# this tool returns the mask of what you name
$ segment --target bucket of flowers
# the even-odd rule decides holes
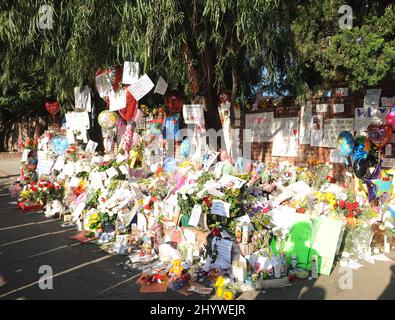
[[[21,192],[20,193],[18,201],[18,205],[22,210],[27,211],[38,211],[42,209],[43,208],[43,204],[40,199],[39,195],[38,186],[37,182],[32,181],[32,182],[24,186]]]

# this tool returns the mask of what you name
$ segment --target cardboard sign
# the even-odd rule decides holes
[[[325,275],[330,275],[337,249],[340,236],[343,229],[343,224],[341,221],[332,219],[324,216],[320,216],[312,221],[306,216],[298,214],[297,219],[290,232],[287,240],[282,246],[282,251],[286,253],[288,262],[290,263],[292,254],[296,254],[297,258],[298,266],[311,270],[311,256],[318,255],[318,272]],[[273,242],[272,247],[275,252],[278,252]]]
[[[229,213],[230,207],[230,203],[225,202],[220,200],[213,200],[212,204],[211,213],[229,218],[230,216],[230,211]]]
[[[128,87],[129,92],[133,95],[134,98],[138,101],[142,98],[150,91],[151,91],[154,86],[154,84],[148,76],[149,75],[145,74],[140,78],[139,77],[138,81]]]

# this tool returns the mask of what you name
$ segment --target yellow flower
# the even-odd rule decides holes
[[[226,290],[223,294],[223,299],[226,300],[234,300],[235,296],[235,295],[232,291],[228,290]]]
[[[222,298],[224,294],[224,291],[222,287],[218,287],[220,288],[217,288],[216,293],[217,297]]]

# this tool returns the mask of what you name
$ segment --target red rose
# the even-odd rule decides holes
[[[354,209],[357,209],[359,207],[359,203],[357,202],[355,202],[353,203]]]
[[[268,213],[270,211],[269,207],[265,207],[262,211],[264,213]]]
[[[354,209],[354,208],[353,204],[347,202],[345,205],[346,209],[349,211],[353,211]]]
[[[212,230],[212,234],[216,237],[220,237],[220,230],[217,228],[216,228]]]
[[[345,201],[344,200],[340,200],[339,203],[340,208],[342,208],[342,210],[345,206]]]
[[[358,207],[356,210],[356,214],[360,214],[361,211]]]
[[[350,213],[346,216],[349,218],[353,218],[356,216],[352,213]]]
[[[146,210],[150,210],[150,205],[148,204],[146,205],[145,205],[144,209]]]
[[[304,208],[299,208],[295,211],[298,213],[304,214],[306,211],[306,209]]]

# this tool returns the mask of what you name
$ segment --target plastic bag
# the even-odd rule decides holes
[[[366,261],[370,263],[374,263],[371,253],[371,244],[373,237],[374,233],[370,225],[364,225],[347,231],[345,236],[345,240],[344,251],[348,252],[353,255],[362,260]]]

